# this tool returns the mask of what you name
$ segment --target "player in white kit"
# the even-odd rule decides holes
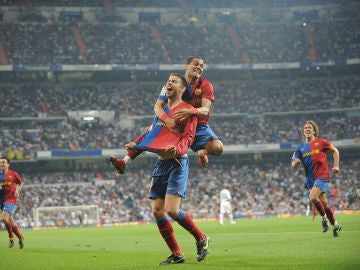
[[[231,201],[232,198],[231,197],[230,191],[226,188],[225,188],[220,191],[220,218],[219,220],[221,225],[224,225],[224,214],[227,214],[231,225],[236,223],[233,218],[232,208]]]

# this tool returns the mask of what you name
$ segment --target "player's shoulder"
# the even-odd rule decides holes
[[[330,144],[330,141],[329,140],[325,138],[318,137],[314,139],[314,142],[319,143],[326,144]]]
[[[309,143],[305,141],[303,141],[299,143],[297,147],[297,149],[303,148],[304,147],[308,145],[309,145]]]
[[[18,172],[13,170],[8,170],[8,175],[10,175],[20,177]]]
[[[211,82],[203,77],[200,77],[199,80],[199,84],[203,86],[204,87],[209,87],[213,88],[213,86]]]

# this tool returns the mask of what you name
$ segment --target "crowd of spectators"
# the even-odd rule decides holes
[[[92,22],[77,19],[53,21],[49,22],[14,22],[0,24],[0,36],[9,64],[22,65],[93,64],[180,64],[190,55],[202,55],[209,64],[269,63],[286,62],[326,61],[355,58],[360,58],[358,26],[360,23],[358,13],[347,12],[320,17],[312,21],[306,20],[306,26],[301,19],[289,18],[285,16],[269,20],[261,20],[256,16],[251,20],[239,18],[231,26],[226,23],[210,23],[206,20],[201,20],[196,24],[185,19],[180,22],[163,23],[156,25],[144,23],[135,24]],[[76,41],[73,26],[79,29],[85,52],[81,52]],[[315,54],[309,55],[309,47]]]
[[[133,84],[128,86],[116,85],[83,85],[73,84],[68,85],[26,84],[19,86],[0,86],[0,97],[3,101],[0,118],[18,118],[13,121],[2,121],[0,145],[3,151],[24,150],[28,151],[59,150],[71,149],[71,145],[76,145],[76,149],[101,149],[122,148],[129,141],[138,136],[143,128],[150,123],[153,113],[153,105],[163,83],[159,82],[152,85]],[[215,132],[220,135],[226,145],[238,144],[281,143],[289,143],[298,142],[301,137],[298,128],[305,118],[313,118],[322,128],[321,135],[331,140],[355,139],[360,137],[360,115],[359,111],[360,97],[358,89],[360,81],[346,77],[330,79],[318,79],[274,82],[224,81],[214,82],[216,100],[213,106],[210,124]],[[113,121],[88,124],[70,118],[68,111],[80,111],[107,110],[116,112]],[[145,117],[135,121],[135,128],[121,126],[119,118],[133,115]],[[26,117],[34,117],[29,122]]]
[[[187,0],[183,1],[175,0],[169,0],[165,1],[161,0],[154,0],[150,1],[144,0],[111,0],[110,3],[117,7],[168,7],[185,8],[181,3],[182,2],[192,7],[221,8],[248,7],[256,7],[260,6],[273,7],[284,7],[306,5],[313,5],[336,4],[339,2],[335,0],[295,0],[291,1],[283,0],[263,0],[259,2],[248,0],[237,1],[235,0],[220,0],[211,2],[206,0],[193,0],[191,1]],[[38,6],[66,6],[73,7],[80,6],[91,7],[104,5],[104,1],[100,0],[54,0],[50,1],[46,0],[30,0],[29,3]],[[18,5],[25,4],[21,1],[15,0],[1,0],[0,5]]]
[[[187,198],[182,202],[183,208],[196,218],[218,218],[219,192],[225,183],[231,184],[235,215],[248,217],[253,216],[285,214],[297,214],[304,215],[308,202],[303,185],[305,175],[302,169],[294,170],[287,164],[273,160],[273,162],[267,163],[262,162],[239,166],[215,163],[205,170],[196,168],[195,164],[191,169],[188,187]],[[99,205],[101,223],[136,222],[152,222],[151,207],[146,188],[138,188],[139,186],[146,187],[150,184],[149,176],[152,169],[151,163],[141,169],[134,169],[129,168],[125,175],[117,176],[114,172],[106,171],[100,172],[105,180],[113,180],[110,185],[97,178],[94,171],[84,172],[68,171],[64,172],[41,174],[23,174],[24,186],[15,218],[25,227],[34,226],[34,214],[37,207],[73,206],[80,205]],[[332,176],[333,187],[338,188],[338,197],[334,206],[337,210],[350,209],[359,209],[360,203],[359,171],[355,168],[360,167],[360,159],[341,161],[341,174]],[[101,186],[98,182],[104,182]]]
[[[335,78],[318,78],[303,80],[244,81],[238,80],[229,81],[221,80],[213,81],[216,101],[212,108],[212,114],[223,114],[244,113],[254,115],[258,114],[282,112],[287,113],[297,111],[340,110],[356,107],[360,104],[360,80],[346,76]],[[0,97],[3,102],[0,117],[38,117],[42,114],[49,116],[67,116],[67,111],[86,110],[116,110],[130,115],[143,116],[153,115],[153,105],[166,79],[150,84],[145,82],[129,85],[117,83],[109,84],[64,84],[54,85],[44,84],[0,85]]]

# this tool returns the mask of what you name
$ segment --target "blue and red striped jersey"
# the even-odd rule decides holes
[[[197,122],[197,117],[191,117],[186,119],[180,123],[177,123],[182,131],[181,133],[175,133],[169,130],[161,119],[156,116],[155,117],[151,126],[147,131],[136,140],[136,148],[142,150],[153,152],[157,152],[161,150],[165,149],[171,145],[176,147],[178,155],[182,155],[187,153],[188,149],[193,141],[195,134]],[[170,109],[166,106],[164,108],[165,113],[172,117],[174,112],[179,109],[184,108],[191,108],[193,107],[185,102],[182,102],[174,108]]]
[[[296,149],[292,158],[292,162],[295,158],[299,158],[302,162],[304,166],[307,181],[308,179],[313,181],[319,178],[322,178],[330,182],[330,174],[329,165],[327,159],[326,152],[333,149],[332,144],[328,140],[321,138],[314,138],[310,143],[306,142],[302,142]]]

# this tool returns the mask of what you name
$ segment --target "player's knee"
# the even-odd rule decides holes
[[[3,213],[1,220],[3,222],[9,222],[10,220],[8,215],[4,215]]]
[[[165,209],[167,215],[171,217],[173,220],[176,220],[178,216],[179,211],[177,209],[167,208],[169,209]]]
[[[221,144],[220,143],[216,149],[215,154],[216,155],[221,155],[223,152],[223,145]]]
[[[311,197],[309,197],[310,201],[314,204],[316,204],[319,200],[319,198],[315,196]]]
[[[153,216],[156,218],[160,218],[164,216],[165,216],[165,211],[163,209],[157,208],[153,208],[152,211]]]
[[[223,152],[223,145],[219,139],[214,141],[213,141],[206,146],[208,147],[206,147],[211,154],[213,155],[217,155],[217,156],[222,154]]]

